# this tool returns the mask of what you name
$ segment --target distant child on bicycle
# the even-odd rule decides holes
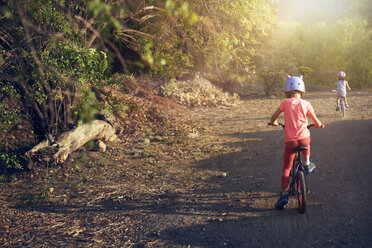
[[[314,109],[308,101],[301,99],[305,92],[305,87],[302,76],[288,76],[285,85],[285,98],[274,113],[268,125],[278,126],[278,122],[276,120],[281,113],[284,112],[284,119],[285,125],[284,136],[285,146],[283,158],[283,167],[281,181],[281,194],[279,199],[275,205],[276,208],[283,209],[288,203],[288,192],[291,168],[295,153],[293,149],[299,145],[308,147],[308,149],[303,151],[303,155],[305,162],[305,170],[309,171],[310,159],[310,132],[307,127],[308,123],[307,116],[310,116],[317,128],[324,128],[324,126],[318,119],[314,112]]]
[[[340,110],[339,109],[339,99],[342,98],[344,102],[346,107],[349,107],[347,103],[346,94],[347,93],[346,88],[350,91],[351,89],[349,86],[348,82],[346,80],[346,74],[344,71],[340,71],[339,73],[338,71],[338,81],[335,82],[335,88],[337,95],[337,99],[336,103],[337,103],[336,107],[336,111]]]

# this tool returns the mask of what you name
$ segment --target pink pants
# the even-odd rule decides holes
[[[295,152],[292,150],[296,147],[302,145],[300,146],[305,146],[309,149],[303,151],[303,156],[308,155],[310,155],[310,137],[307,137],[307,138],[299,140],[287,142],[285,144],[285,148],[283,158],[283,168],[281,181],[282,187],[282,189],[288,189],[289,185],[290,173],[292,167],[292,163],[295,155]]]

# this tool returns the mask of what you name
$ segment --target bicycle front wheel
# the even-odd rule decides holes
[[[298,199],[298,208],[300,213],[305,213],[306,211],[307,190],[306,185],[304,172],[300,170],[299,170],[297,174],[296,181],[296,191]]]

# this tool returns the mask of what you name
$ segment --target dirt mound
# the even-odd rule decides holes
[[[235,106],[240,103],[240,97],[236,94],[231,94],[224,92],[219,88],[212,84],[211,82],[199,75],[195,75],[195,77],[190,80],[184,81],[173,80],[161,87],[161,94],[176,99],[180,103],[187,106],[217,106],[221,105],[226,106]]]

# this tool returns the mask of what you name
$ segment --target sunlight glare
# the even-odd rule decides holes
[[[304,23],[318,21],[331,21],[335,19],[338,19],[343,11],[343,5],[349,0],[278,0],[276,5],[279,11],[279,21],[292,22],[292,21]]]

